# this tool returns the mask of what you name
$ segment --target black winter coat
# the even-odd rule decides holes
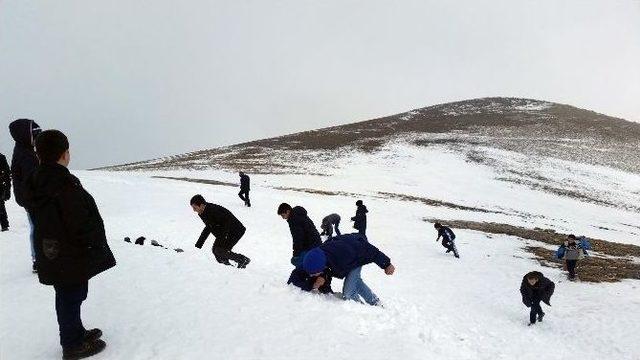
[[[20,119],[12,122],[9,126],[10,132],[15,142],[11,166],[11,173],[13,181],[15,199],[19,206],[25,207],[24,196],[24,183],[38,165],[38,159],[33,147],[33,135],[39,133],[40,127],[32,120],[24,119]]]
[[[288,222],[293,240],[293,257],[299,256],[302,253],[310,250],[322,244],[321,237],[312,220],[308,216],[307,212],[303,207],[297,206],[291,210],[290,218],[286,221]]]
[[[313,286],[318,276],[311,276],[304,271],[303,269],[298,267],[293,270],[287,283],[287,284],[291,284],[305,291],[313,291]],[[331,286],[331,282],[332,278],[329,272],[325,271],[321,276],[325,279],[325,284],[318,289],[319,292],[324,294],[329,293],[333,293]]]
[[[246,230],[242,223],[227,209],[219,205],[207,202],[204,210],[199,216],[205,224],[205,226],[195,246],[201,249],[209,235],[209,234],[213,234],[216,239],[215,245],[224,248],[231,248],[234,244],[225,244],[226,239],[232,240],[229,235],[242,233]]]
[[[11,172],[5,156],[2,154],[0,154],[0,201],[5,201],[10,199],[11,187]]]
[[[352,221],[354,221],[354,228],[358,230],[366,230],[367,224],[367,215],[368,211],[365,205],[362,205],[357,207],[356,215],[352,218]]]
[[[240,176],[240,187],[242,191],[250,191],[250,178],[248,175],[244,174]]]
[[[44,164],[37,167],[25,184],[25,204],[34,224],[34,247],[39,280],[44,285],[75,285],[86,281],[94,276],[115,266],[116,261],[107,243],[103,221],[94,199],[82,186],[79,180],[69,172],[66,167],[56,164]]]
[[[535,302],[543,301],[545,304],[550,305],[550,299],[554,292],[555,284],[550,280],[542,275],[542,273],[534,271],[524,276],[521,285],[520,290],[522,297],[522,301],[528,308]],[[538,282],[532,287],[526,279],[533,274],[538,275]]]

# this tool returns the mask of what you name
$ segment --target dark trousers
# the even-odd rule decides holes
[[[358,229],[358,233],[364,235],[366,235],[366,227],[365,227]]]
[[[221,238],[217,238],[213,246],[212,251],[215,257],[218,262],[226,265],[230,265],[229,260],[235,261],[237,263],[242,263],[248,258],[242,254],[231,252],[232,249],[237,243],[244,234],[247,229],[242,229],[234,230],[229,233],[225,236]]]
[[[0,200],[0,228],[5,229],[9,227],[9,224],[4,200]]]
[[[54,285],[56,297],[56,311],[59,328],[60,342],[63,349],[76,347],[82,343],[86,330],[83,325],[81,319],[81,306],[83,301],[87,298],[88,288],[88,281],[78,285]]]
[[[570,279],[574,279],[576,276],[576,272],[577,260],[566,260],[567,269],[569,273],[569,277]]]
[[[530,312],[530,323],[536,323],[537,319],[537,315],[544,315],[544,311],[543,313],[540,303],[540,300],[534,300],[531,305]]]
[[[244,189],[246,190],[241,189],[238,195],[245,203],[245,206],[251,206],[249,195],[249,190]]]

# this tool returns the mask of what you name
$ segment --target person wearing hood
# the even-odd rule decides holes
[[[7,162],[6,157],[0,153],[0,227],[3,232],[8,230],[9,226],[8,217],[5,206],[5,201],[8,201],[10,198],[11,190],[11,186],[10,169]]]
[[[107,243],[104,224],[94,199],[82,186],[79,180],[66,169],[70,161],[69,144],[67,138],[61,131],[49,130],[42,133],[36,138],[35,145],[40,163],[24,184],[24,203],[33,221],[34,229],[34,245],[39,281],[45,285],[53,285],[55,292],[55,306],[59,328],[60,343],[63,350],[63,359],[78,359],[88,357],[101,352],[107,344],[100,339],[103,332],[99,329],[86,330],[81,319],[81,306],[88,293],[88,281],[95,276],[115,266],[116,261]]]
[[[11,174],[13,182],[14,196],[16,203],[23,208],[25,207],[24,196],[24,184],[26,180],[38,165],[38,159],[34,149],[34,140],[41,131],[41,129],[35,121],[28,119],[18,119],[10,123],[9,127],[10,133],[15,142],[11,165]],[[33,223],[31,217],[28,217],[31,230],[30,233],[30,241],[33,273],[37,271],[35,259],[34,244]]]
[[[452,252],[456,258],[460,258],[455,242],[456,237],[453,231],[448,227],[443,225],[438,222],[434,223],[434,227],[438,233],[436,240],[437,243],[442,237],[442,246],[447,249],[446,253]]]
[[[250,177],[243,172],[241,172],[243,171],[239,172],[240,180],[240,191],[238,195],[244,202],[246,207],[251,207],[251,204],[249,196],[250,188]]]
[[[545,314],[542,310],[540,303],[541,301],[550,306],[550,300],[555,288],[555,284],[541,273],[536,270],[525,275],[522,280],[520,290],[522,297],[522,301],[524,305],[530,308],[530,319],[529,326],[534,325],[537,321],[541,323]]]
[[[395,268],[391,263],[390,258],[368,242],[366,236],[361,234],[345,234],[334,238],[311,250],[305,254],[303,261],[303,270],[311,277],[315,277],[313,289],[318,289],[325,284],[326,275],[344,279],[343,290],[343,299],[361,302],[361,298],[368,304],[374,306],[380,305],[380,300],[361,278],[361,270],[364,265],[375,263],[388,275],[393,275]]]
[[[307,211],[303,207],[299,206],[292,207],[286,203],[281,203],[277,210],[278,215],[288,222],[293,242],[293,252],[291,262],[295,267],[300,267],[305,253],[310,250],[322,244],[320,235],[313,222],[309,217]]]
[[[321,225],[322,233],[319,235],[326,235],[329,239],[332,238],[334,229],[335,227],[335,231],[338,236],[342,234],[339,229],[339,226],[341,219],[340,215],[334,213],[327,216],[322,219]]]
[[[368,211],[362,200],[358,200],[356,203],[357,208],[355,216],[350,219],[354,222],[354,228],[361,234],[365,235],[367,226],[367,215]]]

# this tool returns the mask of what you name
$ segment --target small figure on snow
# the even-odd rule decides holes
[[[310,277],[315,277],[313,289],[318,289],[325,284],[329,276],[344,279],[343,290],[343,299],[362,302],[361,298],[368,304],[374,306],[380,306],[380,300],[372,291],[361,278],[361,271],[363,266],[373,262],[377,264],[388,275],[392,275],[395,269],[389,258],[377,248],[369,243],[363,234],[347,234],[338,236],[307,252],[303,260],[303,269]]]
[[[330,239],[333,235],[334,228],[337,235],[340,236],[341,234],[339,227],[340,221],[341,219],[339,215],[334,213],[327,216],[323,218],[321,226],[322,232],[320,235],[326,235]]]
[[[456,237],[452,230],[448,227],[443,225],[438,222],[434,223],[434,227],[438,232],[438,236],[436,240],[437,243],[441,237],[442,239],[442,245],[447,249],[446,253],[453,252],[455,257],[458,258],[460,257],[455,244],[455,239]]]
[[[354,223],[353,227],[361,234],[365,235],[367,226],[367,215],[368,211],[362,200],[358,200],[356,203],[357,208],[355,216],[350,219],[355,222]]]
[[[313,222],[309,217],[306,210],[300,206],[292,207],[286,203],[281,203],[277,210],[278,215],[288,222],[293,242],[293,254],[290,262],[295,266],[299,268],[302,264],[302,260],[306,252],[322,244],[320,235]]]
[[[190,202],[193,211],[197,213],[204,223],[205,226],[195,246],[201,249],[209,234],[214,234],[215,240],[212,249],[213,254],[218,262],[227,265],[231,265],[229,260],[236,262],[238,268],[245,268],[250,262],[249,258],[241,254],[232,252],[231,250],[245,233],[246,229],[240,221],[227,209],[219,205],[206,202],[202,195],[194,195]]]
[[[587,239],[583,235],[578,239],[574,234],[570,234],[565,242],[560,246],[556,252],[557,259],[564,259],[565,263],[565,268],[569,273],[569,280],[576,280],[576,269],[578,261],[588,255],[587,250],[592,249]]]
[[[251,204],[249,196],[250,188],[250,177],[243,172],[241,171],[239,172],[240,180],[240,191],[238,195],[244,202],[246,207],[251,207]]]
[[[534,271],[525,275],[522,281],[520,289],[523,304],[530,308],[530,321],[529,326],[534,325],[537,321],[541,323],[545,314],[542,310],[540,303],[541,301],[550,306],[550,300],[555,288],[555,284],[541,273],[536,271]]]

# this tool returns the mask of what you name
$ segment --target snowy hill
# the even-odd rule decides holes
[[[92,281],[83,316],[86,326],[101,326],[109,348],[95,359],[497,359],[638,359],[640,323],[640,181],[637,153],[639,138],[638,125],[562,105],[519,99],[484,99],[425,108],[393,117],[118,167],[117,171],[75,171],[100,207],[118,266]],[[337,211],[343,218],[342,230],[349,230],[355,199],[363,199],[370,211],[368,232],[371,242],[388,254],[398,271],[390,278],[373,264],[364,268],[363,277],[384,302],[385,308],[375,308],[304,293],[285,285],[290,270],[291,241],[288,226],[275,212],[282,201],[304,206],[317,226],[324,215]],[[0,359],[48,359],[59,357],[52,289],[39,285],[30,270],[26,217],[14,202],[8,203],[12,232],[2,234],[0,276]],[[232,210],[249,230],[235,249],[253,259],[246,271],[215,264],[208,240],[202,251],[193,247],[203,225],[187,205],[190,197],[197,193]],[[523,274],[538,269],[557,284],[544,323],[527,328],[528,316],[518,291]],[[568,232],[592,237],[595,250],[578,270],[582,281],[572,283],[548,254]],[[445,254],[431,225],[435,219],[454,225],[461,259]],[[252,173],[252,208],[244,208],[237,195],[237,168]],[[183,252],[122,242],[122,238],[142,235]],[[334,290],[340,290],[341,281],[335,280]]]

